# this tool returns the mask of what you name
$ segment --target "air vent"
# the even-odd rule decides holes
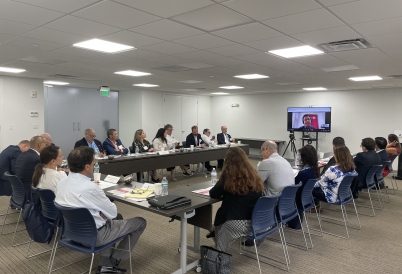
[[[151,69],[166,71],[171,72],[176,72],[192,70],[191,68],[175,65],[171,66],[167,66],[154,68]]]
[[[402,79],[402,75],[388,75],[390,76],[386,76],[385,78],[392,79]]]
[[[373,48],[374,46],[372,45],[364,39],[362,38],[357,38],[359,39],[354,39],[339,41],[322,44],[321,44],[317,46],[321,48],[326,52],[334,52],[345,51],[361,49]]]

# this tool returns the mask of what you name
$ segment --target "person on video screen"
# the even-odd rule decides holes
[[[302,120],[304,125],[298,129],[310,131],[311,130],[315,130],[316,128],[312,126],[311,125],[311,118],[308,114],[304,114],[306,115],[303,115]]]

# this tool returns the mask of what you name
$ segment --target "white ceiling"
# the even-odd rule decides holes
[[[227,91],[233,94],[295,92],[302,91],[303,87],[323,86],[331,90],[350,90],[366,88],[402,87],[402,79],[386,79],[375,82],[352,82],[346,79],[355,76],[378,75],[383,77],[402,74],[402,0],[217,0],[102,0],[0,0],[0,66],[22,68],[28,70],[18,76],[48,80],[67,80],[50,76],[55,74],[72,75],[78,79],[67,79],[72,86],[96,88],[104,84],[115,90],[138,90],[132,84],[145,83],[160,85],[152,90],[206,95],[218,91],[226,91],[218,88],[227,85],[239,85],[245,89]],[[269,50],[306,45],[315,46],[319,44],[362,37],[372,44],[374,48],[346,51],[293,59],[283,59],[267,54]],[[115,54],[105,54],[72,47],[72,44],[90,39],[97,38],[133,46],[136,50]],[[122,70],[135,70],[153,73],[144,77],[130,77],[113,74]],[[234,78],[236,74],[266,74],[271,78],[256,80],[246,80]],[[359,69],[330,72],[324,72],[324,68],[340,67],[352,65]],[[177,72],[170,72],[158,68],[180,66],[188,70]],[[199,83],[182,83],[187,80],[202,81]]]

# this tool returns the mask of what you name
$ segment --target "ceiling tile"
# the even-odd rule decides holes
[[[231,0],[222,4],[240,13],[255,19],[258,20],[263,20],[275,18],[298,13],[321,8],[322,7],[313,0],[268,0]]]
[[[208,31],[213,31],[225,28],[227,28],[252,22],[252,20],[221,5],[216,4],[210,6],[193,11],[173,17],[172,19],[203,30]]]
[[[348,65],[349,63],[339,59],[327,54],[322,54],[322,55],[298,58],[293,59],[293,61],[301,64],[309,66],[309,67],[318,68],[318,69],[331,67],[342,66]]]
[[[81,36],[64,32],[49,29],[43,28],[39,28],[34,30],[23,35],[25,37],[46,41],[63,44],[71,45],[88,39],[88,37]]]
[[[256,50],[250,47],[245,46],[238,44],[236,45],[234,45],[216,48],[210,49],[208,51],[230,57],[232,56],[236,56],[249,54],[258,53],[261,51],[257,50]]]
[[[129,51],[120,53],[119,55],[122,56],[126,56],[134,58],[146,60],[150,59],[154,59],[162,57],[165,57],[166,55],[159,53],[154,52],[141,49],[136,49]]]
[[[25,48],[18,47],[9,45],[3,45],[0,45],[0,59],[4,58],[9,60],[25,58],[26,57],[37,55],[41,53],[43,53],[43,51],[37,49]]]
[[[168,20],[163,20],[148,24],[138,27],[130,29],[130,31],[162,39],[170,41],[172,40],[203,34],[203,32],[193,28]]]
[[[115,33],[101,37],[101,39],[104,39],[108,41],[129,45],[136,47],[136,48],[153,44],[164,42],[163,40],[144,35],[142,34],[136,33],[129,31],[122,31]]]
[[[4,43],[18,37],[19,36],[4,33],[0,33],[0,43]]]
[[[209,34],[201,34],[203,35],[199,35],[181,39],[175,40],[173,41],[176,43],[188,46],[199,49],[207,49],[225,46],[229,45],[233,45],[235,43],[228,40]]]
[[[98,38],[96,37],[103,36],[115,32],[119,31],[121,29],[110,26],[103,24],[98,23],[84,19],[73,16],[67,16],[62,18],[45,25],[44,27],[47,28],[66,32],[74,34],[81,35],[93,38]]]
[[[33,25],[32,25],[13,21],[0,19],[0,33],[3,33],[17,35],[21,35],[38,27]]]
[[[330,7],[329,9],[342,19],[349,24],[353,24],[372,21],[402,16],[402,1],[398,0],[367,0],[363,1],[360,1],[348,3]]]
[[[396,17],[398,18],[393,18],[389,19],[373,21],[372,22],[368,22],[357,24],[352,25],[353,28],[362,35],[367,37],[374,36],[379,36],[396,33],[402,33],[402,17]]]
[[[162,0],[164,1],[156,0],[115,0],[113,1],[118,2],[152,14],[166,18],[197,9],[213,4],[213,2],[206,0]]]
[[[164,57],[160,57],[150,60],[155,61],[164,64],[172,65],[176,65],[184,63],[189,63],[189,60],[184,58],[182,58],[175,56],[162,56]]]
[[[38,26],[54,20],[64,15],[64,14],[46,9],[41,8],[30,5],[25,4],[7,0],[0,0],[0,18],[23,23],[30,24]]]
[[[48,58],[37,56],[30,56],[32,57],[27,57],[20,60],[25,61],[37,63],[40,63],[54,65],[60,64],[65,62],[67,61],[61,60],[60,60]]]
[[[315,45],[323,43],[339,41],[344,40],[360,38],[361,36],[357,33],[347,26],[339,27],[316,31],[303,33],[292,35],[291,36],[307,44],[311,45]]]
[[[79,56],[73,55],[71,54],[61,53],[57,51],[54,51],[50,52],[46,52],[36,56],[39,58],[42,58],[55,60],[59,60],[67,62],[70,62],[75,61],[81,59],[81,57]]]
[[[310,11],[268,20],[261,22],[273,28],[286,34],[293,34],[325,29],[344,25],[343,23],[329,12],[324,9],[319,9]]]
[[[200,69],[214,67],[214,65],[207,64],[199,62],[194,62],[190,63],[180,64],[177,65],[193,69]]]
[[[49,51],[64,47],[67,46],[62,44],[50,42],[24,37],[20,37],[4,44],[27,48],[37,49],[45,51]]]
[[[213,34],[227,39],[241,43],[249,42],[282,36],[282,34],[266,26],[259,23],[252,23],[247,25],[239,26],[214,32]]]
[[[402,44],[402,34],[394,34],[392,35],[370,37],[369,41],[383,52],[389,56],[394,60],[400,62],[398,63],[402,63],[402,56],[401,52]]]
[[[264,40],[245,43],[245,45],[261,50],[265,52],[267,51],[285,48],[301,46],[304,46],[305,44],[293,38],[287,36],[283,36],[281,37],[273,38]]]
[[[197,61],[200,62],[205,62],[205,61],[214,59],[218,58],[222,58],[223,56],[216,54],[204,51],[198,50],[199,51],[194,51],[186,53],[184,53],[176,55],[176,56],[191,60]]]
[[[326,6],[331,6],[347,3],[352,2],[359,1],[361,0],[319,0],[321,4],[325,5]]]
[[[67,0],[69,1],[61,0],[18,0],[18,2],[21,2],[35,6],[44,8],[65,13],[70,13],[77,10],[88,6],[92,4],[101,1],[99,0]]]
[[[113,2],[107,1],[109,2],[102,2],[81,10],[73,14],[72,15],[86,19],[105,24],[125,29],[131,28],[153,22],[161,19],[161,18],[123,5]]]
[[[142,48],[149,51],[152,51],[164,54],[173,55],[194,51],[196,51],[196,49],[181,45],[169,42],[165,42],[163,43],[157,44],[144,47]]]

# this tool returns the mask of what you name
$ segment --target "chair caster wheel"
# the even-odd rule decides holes
[[[201,266],[197,266],[195,270],[196,270],[197,273],[201,273],[202,269]]]

